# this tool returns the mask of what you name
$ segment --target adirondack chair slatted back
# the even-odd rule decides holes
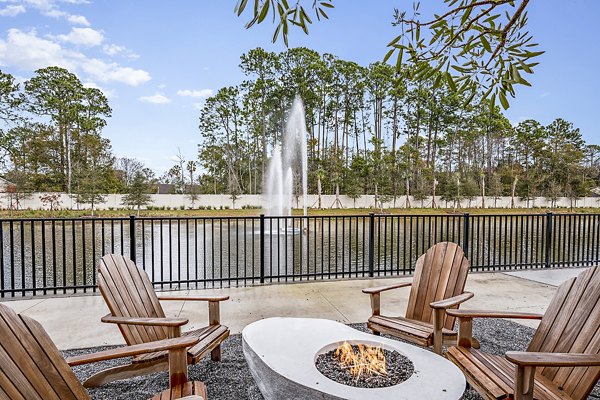
[[[0,304],[0,399],[29,400],[51,400],[90,399],[88,394],[76,377],[54,344],[39,323],[25,316],[16,314],[13,310],[6,306]]]
[[[134,262],[121,255],[111,254],[102,257],[99,263],[98,278],[98,287],[113,316],[145,318],[163,318],[165,315],[157,297],[152,284],[146,272],[137,267]],[[130,345],[165,339],[168,337],[166,327],[153,327],[126,325],[119,325],[127,344]]]
[[[600,267],[593,267],[564,283],[559,287],[530,343],[528,351],[537,352],[574,353],[600,354]],[[561,387],[574,399],[585,399],[593,388],[600,375],[600,367],[580,367],[576,368],[554,367],[539,368],[540,373]]]
[[[433,313],[429,304],[434,301],[446,299],[463,293],[470,265],[463,251],[457,244],[449,242],[442,242],[433,246],[417,260],[406,314],[406,318],[429,323],[433,323]],[[447,317],[443,326],[447,329],[453,329],[455,317]]]

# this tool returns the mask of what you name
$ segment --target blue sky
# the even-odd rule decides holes
[[[198,127],[198,109],[204,98],[224,86],[239,84],[243,77],[238,67],[240,54],[259,46],[271,51],[284,51],[283,43],[271,44],[272,25],[258,26],[249,31],[244,29],[246,18],[238,18],[233,12],[235,0],[0,0],[0,69],[24,80],[32,76],[35,69],[51,65],[61,65],[76,73],[87,85],[99,87],[108,95],[113,113],[103,134],[111,140],[115,155],[139,158],[160,173],[170,167],[179,148],[186,159],[194,159],[200,137]],[[600,35],[595,28],[600,9],[600,2],[595,0],[534,0],[529,7],[529,28],[542,49],[546,50],[534,75],[527,77],[534,87],[520,89],[506,114],[513,124],[531,117],[547,125],[556,117],[565,118],[579,127],[588,143],[600,144],[600,80],[597,74],[600,58],[599,48]],[[385,44],[398,33],[390,24],[394,8],[411,9],[412,1],[400,0],[392,1],[338,0],[329,21],[311,26],[309,36],[294,31],[290,37],[290,46],[305,46],[365,65],[382,59],[386,51]],[[428,7],[443,7],[442,0],[426,1]]]

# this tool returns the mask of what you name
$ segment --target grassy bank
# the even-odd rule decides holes
[[[254,216],[260,215],[263,211],[259,209],[247,209],[237,210],[226,209],[222,210],[141,210],[139,217],[224,217],[231,216],[235,217]],[[484,209],[478,208],[457,209],[455,213],[488,214],[521,214],[553,212],[558,213],[600,213],[600,208],[564,208],[552,209],[542,208],[522,209],[488,208]],[[0,218],[47,218],[54,217],[75,218],[91,216],[91,210],[60,210],[56,211],[38,210],[0,210]],[[384,209],[382,214],[399,215],[425,215],[454,214],[454,209],[426,209],[414,208],[410,209],[399,208],[395,209]],[[321,210],[309,209],[309,215],[333,216],[338,215],[365,215],[371,212],[382,213],[377,209],[325,209]],[[127,217],[131,215],[137,215],[136,211],[130,210],[98,210],[93,214],[97,217]],[[302,215],[302,210],[294,210],[293,215]]]

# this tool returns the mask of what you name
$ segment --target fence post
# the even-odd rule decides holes
[[[260,284],[264,283],[265,271],[265,215],[260,213],[260,236],[259,234],[260,242]]]
[[[369,215],[369,238],[368,257],[369,277],[374,277],[374,235],[375,221],[374,214],[372,211]]]
[[[545,252],[545,267],[550,268],[552,263],[551,262],[552,237],[553,223],[553,216],[552,212],[546,212],[546,224],[545,247],[546,245]]]
[[[470,215],[468,212],[463,214],[463,241],[462,246],[461,246],[466,257],[470,256],[469,255],[469,250],[470,230]],[[473,263],[470,264],[473,265]]]
[[[136,229],[135,231],[136,218],[133,214],[130,217],[129,225],[130,247],[130,257],[129,257],[135,264],[136,260]]]

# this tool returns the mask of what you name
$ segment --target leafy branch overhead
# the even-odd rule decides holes
[[[416,66],[415,79],[434,79],[434,88],[445,82],[455,92],[463,94],[469,103],[474,98],[489,99],[492,108],[497,98],[504,109],[509,108],[509,98],[515,98],[515,85],[531,86],[524,76],[532,73],[538,62],[533,60],[545,52],[537,50],[537,44],[533,42],[533,37],[527,29],[528,16],[526,9],[530,0],[444,0],[447,9],[431,18],[422,19],[419,2],[414,3],[411,15],[404,11],[395,10],[393,24],[401,29],[400,34],[388,43],[389,50],[383,60],[387,61],[395,57],[398,68],[407,63]],[[249,28],[266,20],[270,10],[276,27],[273,39],[274,43],[281,35],[287,47],[289,24],[299,27],[306,33],[312,21],[299,0],[290,7],[286,0],[254,0],[253,19],[245,26]],[[319,18],[328,18],[325,9],[334,7],[332,3],[312,0],[312,12]],[[239,0],[235,10],[240,16],[246,8],[248,0]]]
[[[290,25],[300,28],[306,34],[308,34],[308,26],[313,23],[308,13],[314,14],[318,21],[329,18],[326,10],[334,7],[332,3],[328,1],[324,1],[312,0],[312,11],[305,8],[298,0],[290,5],[287,0],[254,0],[253,9],[253,18],[246,24],[246,28],[249,28],[256,24],[262,23],[270,13],[276,28],[272,40],[274,44],[281,36],[286,46],[288,46],[288,35]],[[240,17],[246,9],[249,2],[248,0],[239,0],[235,7],[235,11]]]
[[[482,97],[490,99],[493,106],[497,97],[505,110],[509,107],[508,96],[515,97],[514,85],[531,85],[522,75],[533,73],[533,68],[539,63],[532,61],[544,52],[535,50],[538,45],[533,42],[533,37],[526,29],[528,19],[526,9],[530,0],[444,0],[449,9],[444,13],[435,15],[430,21],[422,21],[419,9],[420,3],[415,3],[412,16],[407,18],[407,12],[395,11],[394,24],[402,28],[402,32],[387,45],[391,48],[386,55],[385,61],[396,54],[397,66],[405,60],[417,66],[417,78],[425,78],[435,77],[436,87],[444,79],[452,90],[468,94],[467,101],[470,102],[478,93],[482,93]]]

